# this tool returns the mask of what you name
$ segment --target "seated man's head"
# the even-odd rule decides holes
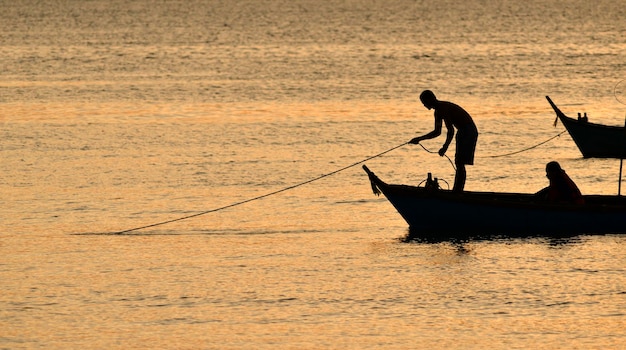
[[[559,163],[555,161],[552,161],[546,164],[546,175],[548,178],[552,178],[562,173],[563,171]]]

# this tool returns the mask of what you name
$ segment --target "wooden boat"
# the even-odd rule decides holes
[[[576,119],[566,116],[553,102],[548,95],[546,98],[556,113],[557,117],[563,124],[582,154],[584,158],[626,158],[626,127],[612,126],[603,125],[589,122],[584,119]]]
[[[458,193],[438,188],[387,184],[366,167],[362,166],[368,175],[375,193],[384,195],[409,225],[410,234],[413,238],[436,239],[505,236],[521,237],[532,236],[569,237],[584,234],[626,233],[626,197],[605,195],[584,195],[585,204],[551,203],[533,194],[481,192],[466,192]]]

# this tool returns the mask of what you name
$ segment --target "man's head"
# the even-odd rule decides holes
[[[424,90],[420,95],[420,99],[421,101],[427,109],[431,109],[434,108],[436,101],[437,103],[437,98],[436,98],[434,93],[430,90]]]
[[[546,164],[546,177],[551,178],[563,172],[563,171],[559,163],[555,161],[552,161]]]

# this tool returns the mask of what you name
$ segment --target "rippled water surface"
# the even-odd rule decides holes
[[[546,185],[544,165],[557,159],[585,193],[617,194],[620,160],[583,159],[562,125],[552,126],[555,116],[544,96],[549,95],[567,115],[586,111],[592,121],[612,125],[625,123],[626,9],[620,1],[363,1],[92,1],[5,1],[0,16],[0,244],[0,349],[145,348],[234,349],[379,349],[428,348],[467,349],[618,349],[626,346],[626,260],[624,235],[484,240],[432,243],[406,242],[407,225],[385,199],[374,196],[359,163],[364,160],[385,182],[419,184],[429,172],[451,184],[455,173],[447,159],[428,153],[418,146],[408,146],[374,157],[432,129],[432,115],[416,98],[424,88],[465,107],[473,116],[480,132],[475,165],[468,168],[467,190],[533,192]],[[171,220],[178,221],[117,234],[112,233]],[[423,144],[436,152],[444,137]]]

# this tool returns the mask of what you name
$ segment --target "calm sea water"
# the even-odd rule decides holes
[[[356,163],[390,149],[432,129],[432,113],[419,104],[418,95],[424,88],[465,107],[474,117],[480,132],[476,164],[468,169],[467,190],[534,192],[546,185],[544,165],[557,159],[585,193],[616,194],[620,161],[583,159],[567,134],[532,148],[564,131],[544,97],[548,94],[567,115],[586,111],[592,121],[621,126],[626,112],[626,8],[623,2],[603,0],[459,1],[282,1],[2,1],[0,28],[0,349],[98,349],[183,348],[194,349],[397,349],[436,348],[459,349],[617,349],[626,347],[626,237],[619,235],[575,237],[569,240],[525,239],[437,243],[402,242],[408,227],[387,201],[372,195],[367,178]],[[417,184],[430,172],[452,184],[454,173],[449,161],[414,146],[405,146],[366,162],[386,182]],[[342,172],[261,199],[176,222],[117,235],[110,233],[206,212],[301,184],[346,167]],[[423,144],[436,152],[444,137]],[[527,149],[513,156],[493,157]]]

